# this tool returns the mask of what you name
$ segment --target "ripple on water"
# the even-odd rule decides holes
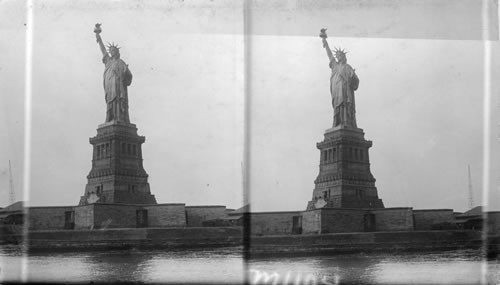
[[[279,284],[309,281],[309,284],[325,284],[339,282],[360,282],[370,284],[432,283],[437,284],[477,284],[482,280],[481,269],[483,265],[488,271],[485,281],[492,284],[500,284],[500,261],[496,260],[483,263],[478,251],[455,251],[445,252],[385,254],[360,254],[329,256],[260,258],[248,260],[248,268],[244,262],[239,248],[226,249],[185,251],[171,251],[157,250],[141,251],[137,250],[123,251],[64,253],[44,253],[34,254],[24,257],[18,250],[0,250],[0,261],[2,265],[0,280],[7,281],[20,281],[22,273],[22,261],[26,262],[28,281],[49,282],[78,282],[101,281],[112,282],[121,281],[165,283],[184,282],[243,283],[245,270],[249,268],[250,285],[256,281],[265,281],[264,277],[278,278]]]

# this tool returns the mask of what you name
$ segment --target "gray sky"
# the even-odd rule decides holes
[[[134,77],[129,93],[131,120],[147,140],[143,146],[144,166],[150,177],[151,189],[161,203],[182,202],[192,205],[221,204],[236,208],[243,204],[242,175],[245,125],[250,128],[250,198],[255,210],[302,210],[310,198],[318,170],[319,152],[315,146],[332,123],[328,61],[318,36],[320,27],[328,28],[330,45],[348,49],[348,61],[356,70],[361,82],[356,95],[358,125],[373,144],[370,154],[372,169],[380,196],[388,207],[442,208],[467,209],[467,164],[471,166],[476,205],[480,203],[483,171],[483,48],[480,7],[471,2],[422,1],[400,4],[396,1],[361,1],[357,3],[317,1],[314,5],[305,0],[272,2],[253,1],[247,6],[248,38],[244,37],[244,4],[233,1],[152,1],[113,1],[107,2],[45,1],[34,9],[34,37],[31,182],[30,201],[31,205],[74,205],[83,193],[91,163],[91,146],[88,141],[105,118],[101,55],[92,30],[96,22],[103,23],[103,40],[120,44],[122,57],[129,65]],[[8,204],[8,159],[12,160],[17,197],[21,196],[24,110],[24,3],[17,1],[0,2],[1,55],[0,76],[2,116],[0,131],[2,135],[0,157],[0,207]],[[490,205],[500,210],[498,188],[498,83],[492,82],[491,129],[492,163]],[[499,76],[499,47],[496,39],[492,45],[492,79]],[[489,37],[498,38],[496,13],[494,19]],[[249,123],[244,121],[244,103],[249,103]],[[244,74],[245,64],[249,64],[250,73]],[[245,63],[245,48],[250,55]]]

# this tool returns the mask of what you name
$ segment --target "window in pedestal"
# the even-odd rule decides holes
[[[136,185],[130,184],[128,184],[128,191],[131,192],[135,192],[136,188]]]

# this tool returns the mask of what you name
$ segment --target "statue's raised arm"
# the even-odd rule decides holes
[[[334,56],[333,55],[326,39],[327,37],[326,30],[327,30],[326,28],[322,28],[320,31],[320,35],[318,35],[322,38],[323,46],[326,50],[327,55],[330,61],[335,60]]]
[[[104,45],[101,37],[100,35],[101,31],[102,33],[101,24],[97,23],[95,26],[94,31],[96,35],[96,40],[99,45],[101,51],[103,55],[103,57],[107,56],[108,54]]]

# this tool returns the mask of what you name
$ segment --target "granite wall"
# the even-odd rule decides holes
[[[182,227],[186,226],[186,213],[185,204],[179,204],[160,204],[148,206],[143,206],[142,208],[147,210],[148,220],[148,227]]]
[[[432,230],[434,225],[438,224],[447,223],[453,223],[454,219],[453,210],[451,209],[431,209],[427,210],[413,210],[414,226],[414,230]]]
[[[94,204],[94,229],[111,228],[135,228],[137,223],[136,218],[136,210],[140,209],[140,207],[133,205],[107,204]]]
[[[500,234],[500,212],[496,211],[492,212],[487,212],[488,224],[488,233],[493,234]]]
[[[99,250],[122,249],[128,250],[132,247],[147,248],[178,248],[180,249],[201,247],[205,248],[209,247],[218,248],[222,246],[231,246],[229,247],[241,246],[243,229],[241,227],[193,228],[184,227],[178,228],[173,227],[169,228],[138,228],[116,229],[88,230],[72,230],[32,231],[28,232],[28,236],[29,250],[48,250],[53,251],[58,250],[62,251],[73,250]],[[242,249],[234,248],[235,253]]]
[[[141,208],[140,206],[119,204],[92,204],[88,205],[75,207],[75,229],[92,229],[115,228],[135,228],[137,225],[136,211]]]
[[[61,206],[62,207],[28,207],[28,219],[27,219],[29,230],[42,230],[65,229],[65,212],[69,212],[73,211],[74,207],[70,206],[65,207]]]
[[[317,234],[321,232],[321,209],[314,209],[316,210],[312,210],[304,211],[302,214],[302,230],[303,234]]]
[[[363,232],[365,229],[364,216],[368,213],[366,210],[358,209],[342,209],[326,208],[321,210],[321,233],[334,233],[357,232]]]
[[[323,208],[299,212],[280,212],[252,213],[251,226],[251,231],[252,235],[263,235],[292,234],[293,216],[302,216],[301,225],[303,234],[349,233],[371,231],[409,231],[413,230],[413,217],[411,208],[364,209],[331,208]]]
[[[413,224],[413,213],[412,208],[387,208],[383,209],[370,210],[375,216],[375,231],[412,231],[414,227]]]
[[[203,226],[203,222],[205,221],[223,218],[227,216],[226,211],[226,206],[185,206],[186,216],[186,223],[188,227],[199,227]]]
[[[298,217],[299,227],[302,227],[302,211],[294,211],[292,212],[271,212],[251,213],[250,220],[250,231],[252,235],[274,235],[289,234],[293,234],[293,218]]]
[[[75,207],[75,229],[93,229],[94,227],[94,204],[90,204],[92,205],[80,206]]]

